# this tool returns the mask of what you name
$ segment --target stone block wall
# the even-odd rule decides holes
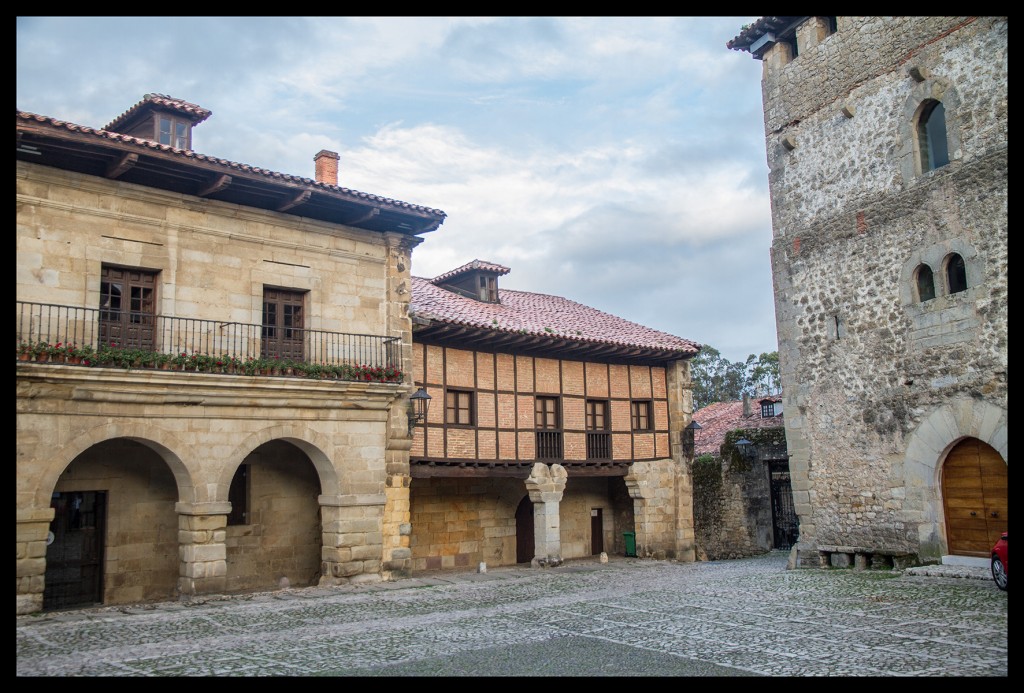
[[[959,402],[984,403],[1005,420],[1007,397],[1007,306],[1008,240],[1007,137],[1007,21],[1005,17],[838,17],[837,30],[789,60],[765,60],[763,90],[774,235],[772,258],[781,369],[794,494],[801,527],[801,551],[807,562],[817,563],[816,545],[854,546],[936,558],[944,549],[945,528],[939,488],[943,455],[960,437],[977,435],[978,425],[949,426],[949,439],[933,439],[924,470],[908,474],[911,442],[935,413]],[[922,174],[915,120],[925,99],[940,99],[945,108],[950,163]],[[961,254],[967,266],[968,290],[953,294],[944,289],[941,262],[951,251]],[[913,292],[913,272],[923,261],[934,265],[938,296],[923,302]],[[1007,458],[1003,434],[996,430],[987,439]]]

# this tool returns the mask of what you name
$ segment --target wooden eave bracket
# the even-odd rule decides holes
[[[215,175],[208,184],[197,192],[197,195],[201,197],[209,196],[226,188],[232,183],[232,177],[226,174]]]
[[[282,212],[302,204],[306,202],[311,197],[311,191],[306,190],[300,192],[287,201],[277,207],[276,211]]]
[[[380,211],[380,207],[373,207],[361,216],[346,221],[346,225],[354,225],[365,222],[379,215]]]
[[[118,178],[137,164],[138,160],[138,154],[134,153],[125,153],[109,165],[104,173],[106,177],[112,179]]]

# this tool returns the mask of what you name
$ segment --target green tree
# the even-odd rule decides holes
[[[695,410],[716,402],[734,401],[742,398],[743,394],[756,395],[776,394],[781,391],[781,384],[777,351],[749,355],[745,362],[728,362],[715,347],[705,345],[699,354],[691,360],[691,375]]]

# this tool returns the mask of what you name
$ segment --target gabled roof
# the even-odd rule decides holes
[[[483,302],[454,293],[436,285],[436,281],[413,276],[410,311],[415,321],[414,340],[423,342],[452,343],[461,341],[483,350],[530,353],[568,358],[597,358],[610,361],[643,362],[658,362],[692,357],[700,351],[698,343],[650,328],[561,297],[531,292],[499,289],[499,303]]]
[[[713,403],[694,412],[692,419],[701,426],[700,433],[695,442],[695,456],[707,454],[717,456],[728,432],[738,429],[767,428],[775,428],[784,426],[783,413],[773,417],[762,418],[759,403],[766,401],[781,402],[781,396],[776,395],[765,397],[751,398],[750,414],[745,416],[743,412],[744,404],[742,400]]]
[[[193,125],[199,124],[208,118],[213,112],[197,105],[167,95],[152,93],[144,96],[142,100],[106,125],[102,129],[108,131],[117,132],[127,123],[131,121],[143,111],[156,107],[161,107],[175,112],[191,121]]]
[[[508,274],[511,270],[507,267],[494,263],[476,259],[466,264],[437,276],[430,281],[434,284],[441,284],[458,276],[472,272],[479,271],[493,272],[501,276]]]
[[[17,160],[174,192],[374,231],[414,235],[436,230],[447,216],[443,211],[218,158],[103,129],[96,129],[16,109]],[[177,107],[186,109],[194,105],[172,98]],[[204,108],[193,113],[199,118]],[[157,101],[170,97],[157,96]]]

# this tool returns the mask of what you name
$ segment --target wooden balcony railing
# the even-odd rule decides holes
[[[561,459],[563,456],[563,437],[561,431],[536,431],[536,459]]]
[[[611,437],[610,433],[604,432],[587,432],[586,437],[587,459],[611,459]]]

